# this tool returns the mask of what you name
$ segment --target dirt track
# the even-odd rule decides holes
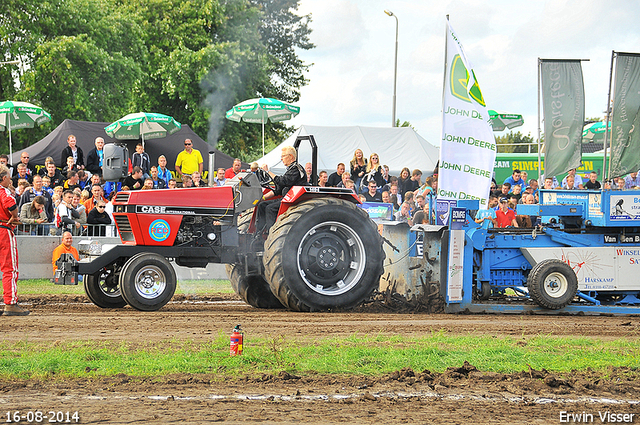
[[[505,375],[478,371],[469,365],[440,374],[406,370],[376,378],[321,376],[294,377],[285,373],[253,380],[244,378],[222,383],[215,375],[199,376],[182,375],[143,379],[121,376],[88,380],[0,382],[0,411],[29,410],[79,411],[81,423],[202,423],[217,421],[244,423],[374,423],[549,424],[561,423],[560,412],[594,414],[594,423],[601,423],[597,413],[634,414],[633,423],[640,423],[640,371],[611,370],[608,380],[592,373],[561,377],[542,371]],[[229,295],[173,302],[159,312],[141,313],[128,308],[120,310],[102,310],[88,303],[84,297],[66,296],[39,298],[24,296],[23,300],[33,312],[31,316],[18,318],[0,317],[0,329],[5,340],[56,341],[70,340],[159,341],[176,338],[204,341],[240,322],[248,335],[267,338],[286,334],[288,338],[310,339],[355,334],[423,335],[443,329],[452,334],[516,335],[526,338],[537,335],[579,335],[602,339],[625,338],[640,340],[640,318],[627,317],[551,316],[514,316],[398,314],[361,312],[355,313],[317,313],[307,314],[252,309]]]

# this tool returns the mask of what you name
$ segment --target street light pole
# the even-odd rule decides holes
[[[394,82],[393,95],[392,118],[392,127],[396,127],[396,97],[397,75],[397,69],[398,47],[398,19],[396,15],[392,12],[388,10],[383,10],[387,15],[395,18],[396,22],[395,50],[394,73]]]
[[[9,160],[11,161],[12,154],[12,150],[10,122],[10,114],[8,114],[8,119],[6,125],[6,126],[9,130],[9,151],[10,149]],[[12,60],[10,61],[2,61],[0,62],[0,66],[7,65],[15,65],[20,63],[20,61],[18,60]],[[4,93],[1,82],[0,83],[0,94]]]

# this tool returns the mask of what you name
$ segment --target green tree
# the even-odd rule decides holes
[[[243,100],[258,97],[270,97],[289,102],[295,102],[299,100],[301,88],[309,82],[304,76],[309,66],[301,61],[296,54],[295,49],[309,50],[315,46],[309,40],[311,16],[299,16],[294,13],[298,6],[299,0],[251,0],[250,2],[260,13],[260,19],[256,34],[265,48],[259,56],[260,62],[250,64],[263,69],[240,68],[240,72],[248,73],[242,81],[230,103],[220,102],[220,98],[227,97],[218,90],[213,92],[208,99],[213,99],[225,105],[223,111],[212,107],[209,137],[211,143],[218,141],[218,147],[229,154],[247,161],[252,161],[262,156],[261,126],[244,122],[238,123],[221,122],[224,112]],[[265,145],[275,147],[293,132],[292,128],[282,122],[265,124]],[[223,129],[218,133],[214,133],[217,128]]]
[[[520,132],[516,132],[510,131],[509,133],[502,136],[496,136],[497,152],[504,153],[527,153],[525,152],[537,153],[538,149],[537,144],[531,145],[537,141],[529,134],[525,136]]]
[[[141,33],[138,25],[118,8],[114,0],[55,0],[49,3],[39,3],[36,10],[32,6],[35,2],[11,0],[18,10],[5,16],[0,24],[1,31],[15,41],[9,46],[2,43],[3,50],[17,54],[24,64],[14,95],[16,99],[29,101],[38,104],[51,113],[53,122],[39,129],[15,133],[15,150],[28,146],[65,119],[96,121],[108,121],[131,108],[133,92],[131,88],[140,77],[141,69],[135,58],[145,57],[145,49],[140,37]]]
[[[415,129],[411,124],[409,121],[405,121],[401,123],[399,118],[397,119],[396,120],[396,127],[409,127],[415,130]]]
[[[52,0],[38,4],[30,0],[5,0],[0,6],[0,53],[5,59],[19,57],[24,64],[17,76],[6,69],[0,69],[0,94],[7,98],[29,101],[41,105],[52,114],[53,122],[40,129],[17,133],[17,149],[39,138],[65,119],[113,121],[128,113],[142,110],[167,114],[192,127],[198,133],[228,152],[244,159],[255,158],[261,150],[260,126],[228,122],[223,118],[227,109],[244,99],[262,96],[294,101],[299,100],[300,88],[308,82],[304,76],[308,68],[297,56],[296,50],[313,48],[308,38],[310,18],[297,16],[298,0]],[[268,141],[275,143],[289,131],[283,123],[266,127]],[[0,135],[0,149],[7,144],[4,135]]]

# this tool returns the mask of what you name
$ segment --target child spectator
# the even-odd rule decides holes
[[[597,174],[595,171],[591,171],[589,178],[589,180],[585,183],[584,184],[584,188],[590,190],[598,190],[602,187],[599,181],[597,181]]]
[[[143,173],[143,178],[145,179],[150,177],[150,171],[151,165],[149,156],[145,151],[144,153],[144,148],[142,143],[138,143],[136,146],[136,152],[132,156],[132,166],[134,167],[139,166]]]
[[[65,166],[63,167],[62,172],[63,175],[67,175],[69,171],[78,171],[78,167],[76,165],[73,156],[68,156],[70,157],[67,157]]]

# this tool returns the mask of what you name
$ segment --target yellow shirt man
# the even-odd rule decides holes
[[[176,160],[176,171],[179,176],[183,174],[191,174],[197,171],[202,174],[203,170],[203,158],[200,152],[192,147],[192,142],[190,139],[186,139],[184,144],[185,146],[185,150],[179,153]]]

